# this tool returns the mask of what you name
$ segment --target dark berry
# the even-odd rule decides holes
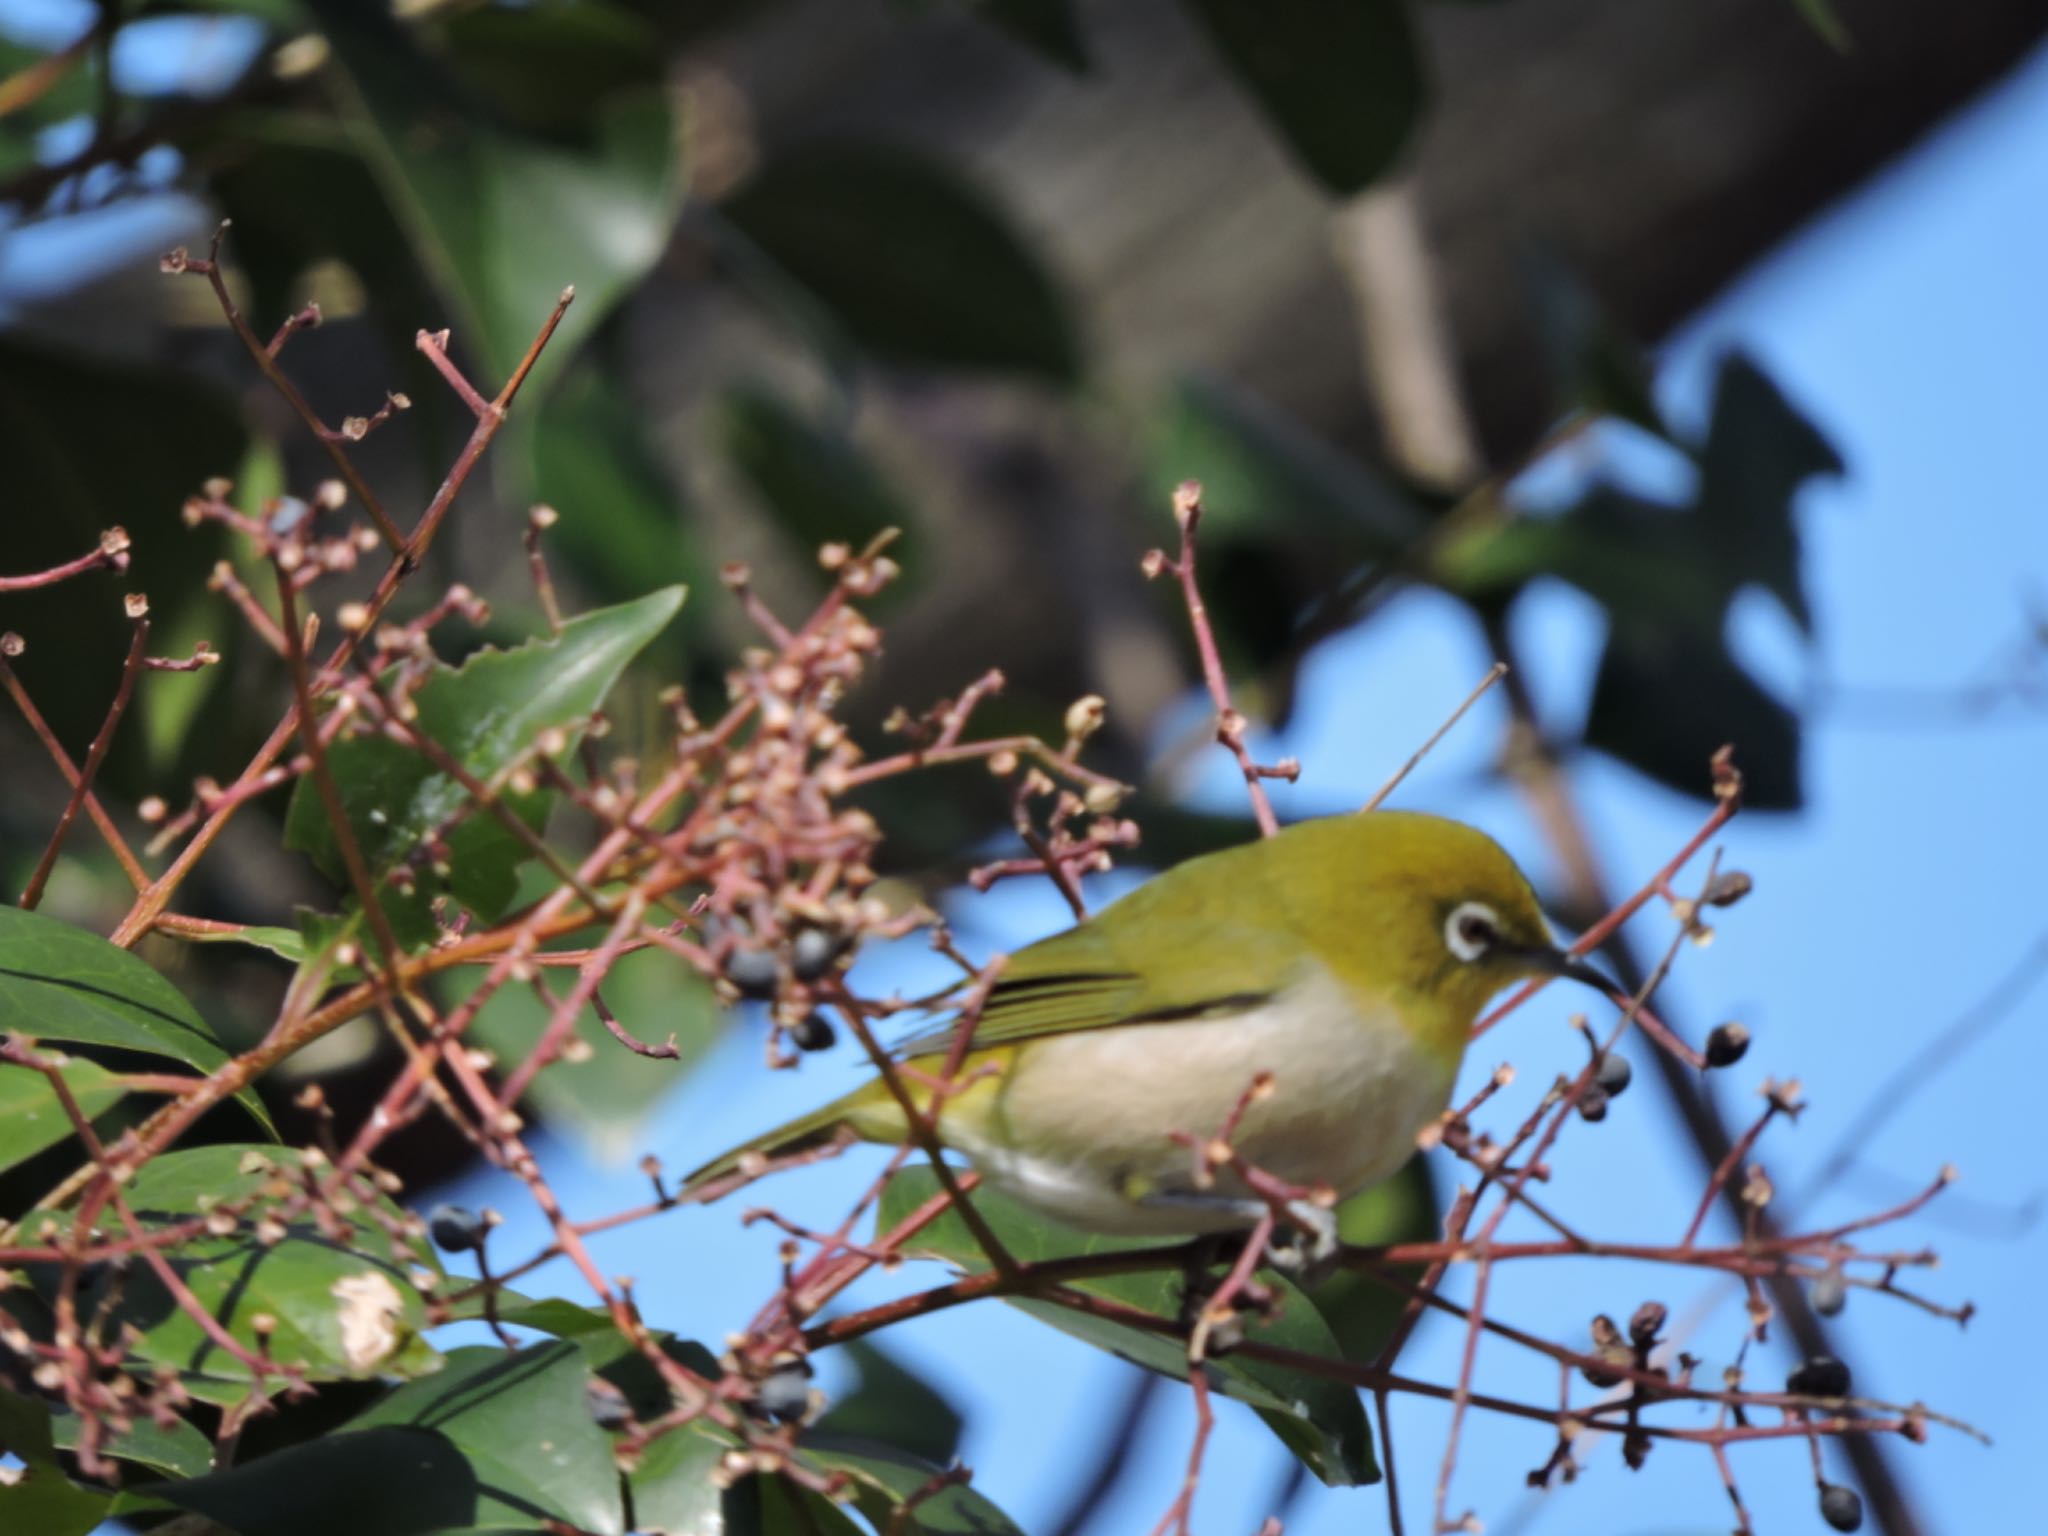
[[[1611,1099],[1625,1092],[1632,1082],[1632,1066],[1627,1057],[1617,1052],[1609,1052],[1603,1055],[1596,1070],[1594,1082]]]
[[[1816,1355],[1808,1358],[1788,1376],[1786,1386],[1789,1393],[1811,1397],[1836,1398],[1847,1396],[1850,1388],[1851,1378],[1849,1369],[1841,1360],[1825,1355]]]
[[[788,1028],[792,1043],[800,1050],[811,1052],[829,1049],[836,1042],[836,1032],[830,1022],[822,1014],[812,1013]]]
[[[1841,1532],[1854,1532],[1860,1529],[1863,1521],[1863,1509],[1860,1497],[1854,1490],[1844,1486],[1824,1483],[1820,1485],[1820,1510],[1824,1520],[1834,1529]]]
[[[809,927],[799,930],[791,944],[791,967],[793,975],[800,981],[813,981],[827,973],[849,946],[845,936],[829,929]]]
[[[768,950],[748,949],[735,949],[728,954],[723,966],[725,978],[745,997],[764,999],[774,996],[779,982],[779,966],[774,954]]]
[[[449,1204],[435,1206],[428,1216],[428,1232],[435,1245],[446,1252],[462,1252],[480,1248],[484,1242],[485,1224],[477,1213],[465,1207]]]
[[[1708,1037],[1704,1057],[1709,1067],[1724,1068],[1739,1062],[1746,1052],[1750,1039],[1749,1031],[1741,1023],[1730,1022],[1717,1025]]]
[[[1754,881],[1746,872],[1731,870],[1720,873],[1709,885],[1702,898],[1706,904],[1719,907],[1731,907],[1752,892]]]
[[[1609,1108],[1609,1094],[1596,1083],[1588,1086],[1580,1095],[1577,1105],[1578,1112],[1583,1119],[1590,1123],[1597,1123],[1605,1119]]]
[[[1830,1272],[1813,1281],[1810,1293],[1811,1303],[1817,1314],[1826,1317],[1838,1316],[1846,1306],[1847,1290],[1842,1278],[1837,1274]]]
[[[761,1381],[757,1389],[756,1402],[762,1413],[783,1422],[793,1422],[801,1419],[809,1411],[811,1369],[807,1362],[797,1361],[776,1369]]]

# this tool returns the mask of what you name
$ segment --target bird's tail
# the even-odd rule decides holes
[[[743,1170],[750,1161],[780,1160],[833,1144],[876,1139],[876,1128],[867,1123],[876,1118],[868,1089],[858,1090],[733,1148],[701,1166],[688,1175],[679,1194],[714,1200],[727,1191],[714,1187]],[[893,1117],[900,1123],[900,1113]]]

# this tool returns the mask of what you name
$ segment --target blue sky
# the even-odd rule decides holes
[[[1808,494],[1801,512],[1818,624],[1810,657],[1767,603],[1739,607],[1735,641],[1791,694],[1832,683],[1843,695],[1809,719],[1808,810],[1797,818],[1743,817],[1724,839],[1729,861],[1757,877],[1757,894],[1723,918],[1713,947],[1686,955],[1669,994],[1686,1020],[1744,1019],[1758,1043],[1719,1086],[1733,1118],[1746,1118],[1765,1075],[1801,1077],[1812,1108],[1762,1149],[1780,1190],[1798,1191],[1900,1065],[2038,941],[2048,712],[2007,703],[1967,719],[1915,704],[1973,680],[2048,598],[2048,535],[2037,465],[2048,351],[2048,55],[1795,240],[1686,330],[1664,357],[1663,394],[1680,421],[1700,420],[1715,358],[1732,345],[1750,350],[1837,442],[1851,473]],[[1902,1230],[1902,1246],[1938,1245],[1945,1262],[1926,1287],[1981,1309],[1968,1331],[1859,1294],[1840,1323],[1865,1390],[1960,1412],[2000,1439],[1993,1452],[1946,1433],[1898,1458],[1935,1530],[1985,1529],[2037,1504],[2028,1449],[2048,1440],[2048,1408],[2021,1363],[2040,1359],[2036,1301],[2048,1237],[2019,1213],[2048,1183],[2024,1141],[2042,1068],[2046,986],[1909,1097],[1854,1172],[1811,1207],[1822,1219],[1889,1202],[1947,1162],[1962,1170],[1952,1206]],[[965,1454],[985,1491],[1034,1530],[1058,1507],[1126,1368],[993,1304],[895,1329],[888,1341],[969,1411]],[[1417,593],[1311,659],[1299,720],[1278,748],[1303,759],[1303,783],[1278,792],[1283,813],[1303,815],[1355,805],[1484,671],[1483,641],[1449,601]],[[1519,1486],[1549,1448],[1540,1427],[1473,1419],[1453,1500],[1499,1532],[1718,1532],[1730,1522],[1707,1459],[1665,1446],[1634,1476],[1604,1444],[1577,1485],[1537,1498]],[[598,1250],[607,1270],[633,1274],[650,1317],[713,1340],[744,1321],[775,1283],[774,1233],[736,1231],[737,1202],[610,1235]],[[1559,1157],[1558,1201],[1597,1232],[1676,1235],[1701,1181],[1645,1072],[1605,1125],[1574,1128]],[[856,1071],[846,1051],[789,1074],[763,1074],[753,1033],[741,1030],[663,1105],[641,1140],[677,1168],[845,1087]],[[1497,1314],[1558,1338],[1654,1295],[1697,1323],[1690,1347],[1718,1364],[1739,1338],[1740,1311],[1722,1287],[1600,1263],[1504,1270]],[[1699,808],[1595,759],[1578,778],[1594,833],[1617,884],[1634,883],[1690,832]],[[1489,703],[1405,787],[1396,803],[1445,811],[1484,825],[1542,874],[1542,842],[1509,793],[1476,787],[1500,726]],[[1582,708],[1600,622],[1588,603],[1563,588],[1533,592],[1515,616],[1545,714],[1568,724]],[[1226,1405],[1195,1522],[1204,1536],[1254,1531],[1283,1457],[1256,1419]],[[1149,1530],[1178,1479],[1193,1419],[1179,1390],[1167,1393],[1136,1453],[1143,1465],[1096,1529]],[[1736,1463],[1752,1508],[1767,1531],[1820,1531],[1801,1445],[1746,1449]],[[1529,1092],[1576,1058],[1561,999],[1542,999],[1474,1053],[1471,1075],[1513,1059]],[[962,930],[986,948],[1011,946],[1061,925],[1064,910],[1048,891],[1011,886],[959,909]],[[1424,1529],[1445,1411],[1405,1402],[1395,1411],[1410,1530]],[[570,1209],[597,1212],[640,1198],[639,1175],[555,1143],[552,1172]],[[794,1216],[828,1220],[872,1174],[873,1158],[856,1156],[786,1177],[773,1198]],[[1381,1528],[1379,1490],[1311,1494],[1289,1526],[1307,1536]],[[505,1252],[540,1241],[519,1192],[479,1177],[457,1196],[506,1211]],[[1507,1394],[1547,1398],[1555,1377],[1489,1344],[1480,1379]],[[61,259],[0,239],[0,314]],[[1403,1367],[1449,1380],[1461,1334],[1425,1328]],[[912,950],[862,961],[876,987],[909,986],[927,958]],[[1190,787],[1201,798],[1235,793],[1220,764]],[[1663,935],[1655,913],[1639,920],[1645,944]],[[67,9],[12,0],[13,16]]]

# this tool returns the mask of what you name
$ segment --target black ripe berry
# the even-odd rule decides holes
[[[1728,1022],[1716,1026],[1707,1039],[1705,1058],[1709,1067],[1722,1068],[1731,1066],[1740,1061],[1746,1052],[1750,1039],[1749,1031],[1738,1022]]]
[[[1577,1107],[1580,1117],[1590,1123],[1597,1123],[1605,1119],[1609,1108],[1609,1094],[1596,1083],[1588,1086],[1579,1097]]]
[[[809,1410],[811,1369],[807,1362],[796,1361],[778,1368],[761,1380],[756,1395],[756,1403],[762,1413],[783,1422],[791,1422],[802,1419]]]
[[[475,1212],[465,1207],[449,1204],[435,1206],[428,1216],[429,1235],[437,1247],[448,1252],[461,1252],[481,1248],[484,1238],[485,1224]]]
[[[1627,1057],[1617,1052],[1609,1051],[1601,1057],[1594,1079],[1596,1085],[1611,1099],[1619,1096],[1630,1086],[1632,1079],[1632,1066]]]
[[[1848,1395],[1851,1381],[1849,1369],[1842,1361],[1828,1355],[1815,1355],[1808,1358],[1787,1377],[1787,1391],[1792,1394],[1826,1398],[1838,1398]]]
[[[774,954],[769,950],[735,949],[726,958],[723,969],[725,977],[744,997],[766,998],[774,996],[779,980],[779,966]]]
[[[836,1033],[830,1022],[822,1014],[812,1013],[788,1028],[792,1043],[800,1050],[811,1052],[829,1049],[836,1042]]]
[[[845,936],[829,929],[810,927],[799,930],[791,942],[791,971],[798,981],[810,982],[826,974],[848,947]]]
[[[1860,1529],[1863,1521],[1863,1509],[1860,1497],[1854,1490],[1844,1486],[1822,1483],[1820,1487],[1820,1512],[1829,1526],[1839,1532],[1854,1532]]]

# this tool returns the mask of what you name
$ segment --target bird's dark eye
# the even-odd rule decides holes
[[[1476,961],[1494,947],[1499,938],[1499,919],[1491,908],[1480,902],[1466,902],[1455,908],[1446,919],[1444,932],[1446,945],[1457,959],[1466,962]]]

